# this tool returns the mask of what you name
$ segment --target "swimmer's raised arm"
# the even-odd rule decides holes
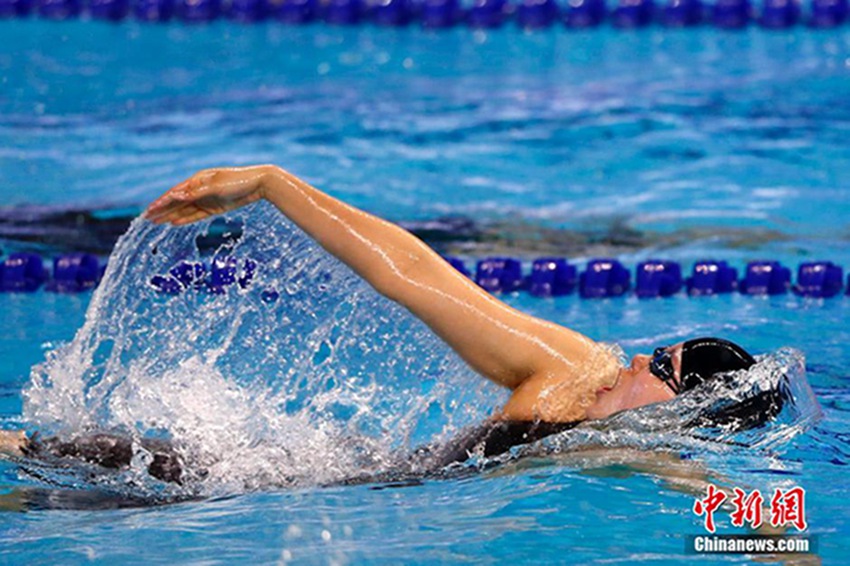
[[[569,384],[589,369],[588,364],[599,365],[600,346],[589,339],[566,328],[521,313],[493,297],[454,269],[422,241],[398,226],[333,198],[278,167],[266,166],[213,169],[202,171],[171,189],[147,208],[146,216],[154,222],[183,225],[263,199],[268,200],[329,252],[345,263],[383,295],[407,308],[444,340],[476,371],[497,383],[516,391],[505,409],[506,418],[556,420],[575,417],[555,414],[538,405],[537,400],[543,390],[554,385]],[[605,363],[606,372],[615,371],[615,364]]]

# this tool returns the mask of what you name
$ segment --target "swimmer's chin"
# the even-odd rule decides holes
[[[610,386],[604,386],[597,389],[595,402],[586,409],[586,417],[591,420],[602,419],[607,417],[621,410],[620,390],[624,381],[623,379],[626,368],[620,368],[613,382]]]

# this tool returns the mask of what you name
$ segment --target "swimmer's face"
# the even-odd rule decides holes
[[[650,404],[667,401],[672,399],[676,396],[664,381],[652,373],[650,366],[653,356],[649,355],[636,355],[631,361],[629,366],[621,369],[618,381],[613,388],[608,391],[597,391],[597,401],[587,411],[588,418],[595,419],[603,418],[620,411],[631,409]],[[673,378],[677,383],[680,376],[682,343],[664,349],[670,356],[674,373]]]

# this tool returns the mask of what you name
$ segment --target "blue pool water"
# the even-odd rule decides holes
[[[678,31],[547,33],[342,29],[326,27],[149,26],[21,21],[0,23],[0,195],[6,205],[137,209],[198,167],[276,162],[347,201],[394,220],[407,221],[457,215],[500,227],[507,233],[499,245],[528,260],[534,244],[519,237],[530,230],[564,230],[592,237],[574,260],[610,250],[609,239],[594,245],[592,235],[625,229],[642,234],[641,245],[612,250],[628,265],[654,255],[689,263],[711,255],[737,264],[770,257],[791,265],[821,257],[849,267],[850,207],[850,32]],[[10,563],[143,562],[399,562],[681,563],[686,535],[702,532],[690,495],[669,488],[658,474],[619,474],[623,452],[576,456],[567,450],[509,462],[484,473],[389,490],[380,484],[323,487],[391,455],[486,417],[506,395],[475,377],[408,316],[383,302],[284,226],[271,226],[270,211],[257,208],[244,218],[249,239],[242,250],[279,263],[267,276],[293,299],[264,308],[253,295],[156,297],[145,284],[145,273],[161,272],[191,248],[192,234],[136,227],[123,242],[84,326],[91,295],[0,294],[5,326],[0,345],[0,416],[3,428],[132,424],[182,435],[207,452],[226,449],[240,454],[197,491],[202,500],[138,509],[97,509],[96,493],[121,491],[114,482],[154,500],[160,487],[122,476],[96,488],[77,476],[65,481],[83,487],[82,497],[66,490],[43,495],[42,506],[69,508],[0,515],[0,557]],[[748,488],[806,487],[808,520],[825,563],[841,563],[850,530],[845,467],[850,460],[847,378],[850,300],[730,296],[696,299],[582,301],[574,296],[542,301],[523,294],[504,298],[519,308],[638,353],[697,334],[726,335],[763,354],[791,347],[805,355],[807,376],[823,408],[823,418],[805,433],[755,449],[685,447],[696,470]],[[47,485],[2,462],[0,480],[3,509],[20,509],[27,490]],[[355,422],[361,443],[379,437],[365,464],[336,425]],[[1,248],[53,249],[9,239]],[[322,273],[331,273],[332,290],[317,292]],[[33,388],[46,377],[65,390]],[[108,341],[124,354],[110,359]]]

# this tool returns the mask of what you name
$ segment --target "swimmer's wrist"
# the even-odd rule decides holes
[[[279,166],[270,164],[260,166],[262,170],[260,183],[258,189],[262,200],[273,202],[274,195],[281,192],[284,187],[291,185],[290,184],[299,180]]]
[[[268,164],[260,166],[261,170],[260,182],[258,188],[261,200],[269,200],[270,187],[273,182],[273,179],[282,173],[282,169],[274,165]]]

